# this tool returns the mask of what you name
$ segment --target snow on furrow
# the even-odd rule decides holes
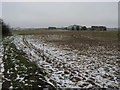
[[[117,52],[113,51],[108,52],[109,53],[115,53],[116,56],[109,56],[105,55],[103,56],[107,58],[99,58],[96,56],[95,56],[96,54],[91,57],[85,56],[87,55],[81,55],[77,53],[81,53],[81,51],[74,50],[72,51],[68,51],[62,48],[55,47],[53,44],[48,44],[43,42],[45,41],[40,41],[37,39],[33,39],[34,36],[15,36],[14,41],[14,42],[18,49],[23,50],[29,57],[31,61],[35,61],[38,65],[39,67],[43,67],[48,74],[47,78],[46,76],[47,81],[59,87],[79,87],[83,88],[98,87],[103,87],[107,88],[112,87],[119,87],[119,83],[117,77],[117,76],[115,73],[119,70],[117,65],[116,63],[112,64],[113,61],[111,60],[116,60],[117,55]],[[88,48],[90,49],[87,52],[86,50],[86,54],[89,54],[89,51],[92,52],[95,50],[92,48]],[[101,48],[104,50],[106,49],[103,47],[94,47],[94,48],[101,49]],[[107,52],[108,51],[104,51],[105,52]],[[97,53],[96,51],[95,53]]]

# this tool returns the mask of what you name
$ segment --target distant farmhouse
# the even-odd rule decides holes
[[[78,25],[70,25],[72,26],[68,26],[67,29],[70,30],[81,30],[82,27]]]
[[[87,30],[87,27],[86,26],[74,25],[70,25],[72,26],[68,26],[67,29],[70,30]]]
[[[85,30],[98,31],[106,31],[108,29],[104,26],[92,26],[89,28],[85,27],[87,26],[74,25],[70,25],[72,26],[68,26],[67,29],[68,30]]]

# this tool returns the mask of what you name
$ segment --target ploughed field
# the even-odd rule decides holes
[[[4,42],[10,42],[6,44],[4,44],[4,49],[5,55],[3,56],[4,68],[4,75],[5,79],[3,79],[4,82],[7,81],[7,85],[5,82],[3,87],[7,86],[10,88],[18,88],[22,87],[31,88],[38,87],[38,88],[42,87],[42,83],[44,83],[42,88],[47,88],[45,87],[52,88],[114,88],[118,89],[119,87],[119,79],[120,81],[119,72],[119,62],[120,64],[119,57],[118,58],[119,53],[118,48],[117,31],[58,31],[60,30],[52,31],[38,31],[32,30],[34,31],[13,31],[13,33],[18,35],[11,36],[2,42],[6,43]],[[9,64],[7,64],[7,59],[9,58]],[[10,67],[6,67],[5,65],[9,65],[10,64]],[[21,81],[22,83],[23,84],[18,85]],[[18,79],[18,82],[15,81]],[[9,52],[11,53],[9,56]],[[11,65],[10,63],[11,61],[12,63]],[[16,77],[14,78],[11,77]],[[36,86],[33,85],[38,85]]]

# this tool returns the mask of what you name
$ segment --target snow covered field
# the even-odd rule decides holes
[[[101,46],[89,46],[88,44],[88,49],[86,50],[81,50],[73,49],[67,46],[61,46],[53,43],[49,43],[44,40],[45,39],[37,38],[37,37],[33,35],[28,35],[24,36],[20,35],[22,36],[15,36],[13,41],[17,48],[17,49],[22,50],[27,54],[30,60],[35,62],[38,66],[43,68],[44,70],[48,75],[45,77],[47,81],[57,87],[63,87],[67,88],[71,87],[76,88],[119,88],[119,64],[118,66],[119,59],[117,58],[119,53],[117,50],[111,49],[109,50],[105,48],[107,47]],[[53,36],[54,38],[58,39],[61,37]],[[48,39],[50,40],[52,39],[51,35]],[[82,46],[85,46],[83,45],[85,44],[81,43]]]

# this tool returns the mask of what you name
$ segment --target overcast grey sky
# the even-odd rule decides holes
[[[42,27],[55,26],[59,27],[68,26],[74,24],[90,26],[95,25],[104,25],[108,27],[118,27],[118,3],[116,2],[78,2],[55,2],[40,2],[36,3],[32,2],[3,2],[2,5],[2,17],[4,21],[12,27]]]

